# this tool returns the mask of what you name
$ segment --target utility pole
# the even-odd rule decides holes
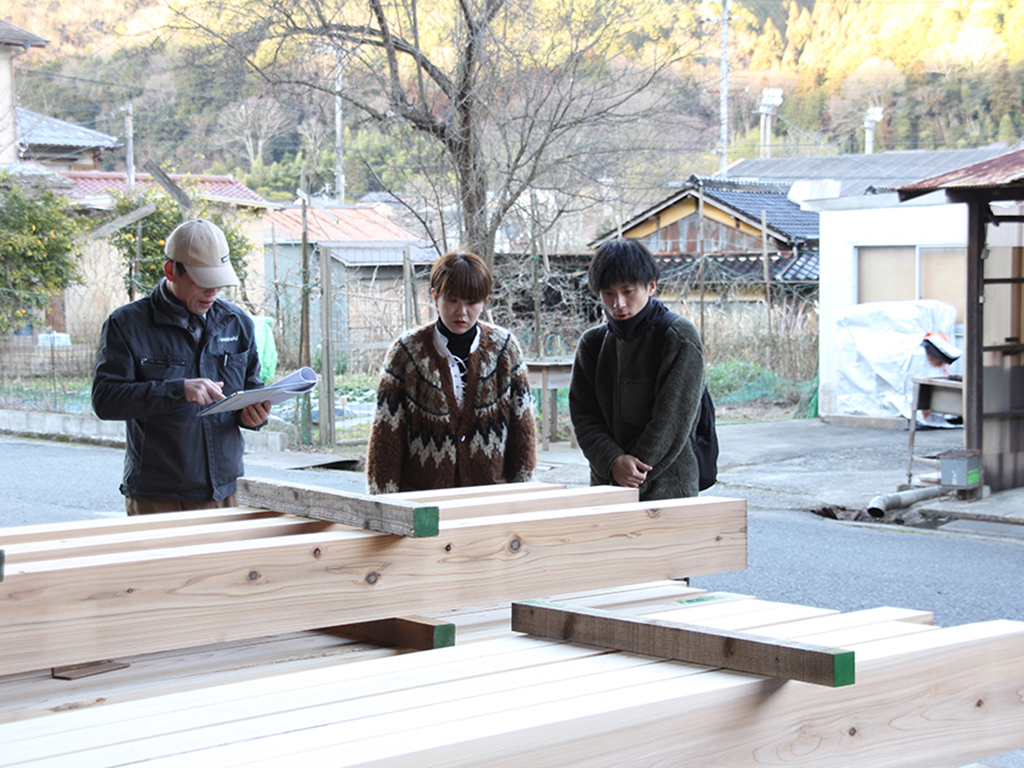
[[[133,197],[135,186],[135,173],[133,140],[134,136],[133,121],[133,102],[128,102],[123,109],[124,113],[126,144],[126,180],[128,195]],[[139,280],[139,273],[141,264],[142,218],[137,221],[135,243],[135,256],[132,267],[132,272],[129,290],[129,300],[134,301],[136,297],[136,290]]]
[[[344,205],[345,195],[345,181],[343,163],[344,140],[342,119],[343,111],[343,104],[341,95],[343,84],[343,50],[340,46],[336,51],[336,64],[334,105],[335,109],[335,139],[336,167],[335,171],[336,199],[339,206]]]
[[[764,88],[758,111],[760,115],[760,158],[771,158],[771,150],[772,121],[777,107],[781,105],[783,98],[783,92],[781,88]]]
[[[123,109],[125,114],[124,121],[125,121],[126,149],[126,176],[127,188],[129,195],[133,195],[135,184],[134,141],[133,116],[133,102],[128,102]]]
[[[728,35],[730,10],[731,4],[730,0],[723,0],[723,11],[721,21],[720,95],[720,118],[719,175],[726,175],[728,167],[728,74],[729,69],[728,60]]]
[[[308,193],[306,189],[306,174],[304,168],[301,173],[300,188],[300,196],[302,201],[301,214],[302,229],[301,236],[301,275],[302,281],[299,360],[300,366],[308,367],[311,361],[310,346],[310,270],[309,262],[307,208]],[[307,445],[312,443],[311,409],[309,393],[304,393],[298,399],[300,430],[300,442]]]

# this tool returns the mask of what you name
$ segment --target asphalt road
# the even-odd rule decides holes
[[[951,626],[994,619],[1024,620],[1024,537],[957,531],[932,531],[829,520],[807,512],[781,508],[779,494],[749,493],[749,560],[746,572],[694,577],[693,586],[753,595],[761,598],[850,611],[884,605],[932,611],[938,625]],[[0,436],[0,497],[0,527],[91,519],[124,515],[123,499],[117,489],[121,474],[123,450]],[[366,484],[361,473],[332,470],[288,470],[247,461],[247,473],[364,493]],[[1024,768],[1024,751],[984,761],[998,768]],[[783,448],[775,449],[782,463],[795,461]],[[741,484],[734,468],[725,474],[737,489]],[[730,485],[724,485],[716,491],[727,496]]]

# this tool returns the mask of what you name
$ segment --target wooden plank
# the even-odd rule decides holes
[[[196,728],[312,708],[349,700],[359,701],[371,697],[407,696],[409,689],[441,684],[450,690],[445,698],[456,699],[472,688],[483,675],[496,682],[497,690],[505,690],[538,679],[532,668],[550,676],[552,667],[608,654],[601,650],[543,643],[530,638],[512,637],[471,647],[450,647],[428,654],[407,654],[376,659],[369,662],[296,673],[208,688],[199,698],[192,692],[170,694],[115,708],[121,710],[113,720],[106,708],[65,712],[61,718],[41,718],[0,730],[5,749],[0,752],[0,765],[52,756]],[[650,660],[637,659],[618,663],[624,668],[648,665]],[[555,673],[564,680],[580,674],[580,670],[571,669]],[[64,744],[52,743],[57,736],[66,739]],[[392,705],[390,697],[383,706]]]
[[[186,692],[195,700],[197,691],[249,681],[264,685],[267,678],[282,674],[297,674],[311,669],[322,676],[325,670],[398,655],[409,655],[405,649],[385,648],[316,630],[291,633],[126,657],[131,667],[112,676],[72,680],[53,680],[49,669],[0,677],[0,722],[22,722],[57,712],[86,710],[119,702],[135,702],[173,693]]]
[[[439,511],[437,507],[411,502],[388,500],[383,496],[348,493],[329,488],[256,478],[242,477],[237,480],[237,495],[240,502],[247,505],[374,531],[418,538],[438,536]]]
[[[344,625],[331,629],[336,633],[350,638],[383,646],[410,648],[416,650],[431,650],[455,645],[456,625],[452,623],[422,616],[406,616]]]
[[[822,632],[829,632],[846,627],[864,626],[884,622],[902,622],[932,626],[933,616],[932,612],[888,607],[879,607],[819,618],[810,618],[764,629],[764,633],[775,637],[784,638],[807,637]]]
[[[675,622],[725,631],[734,630],[746,630],[760,626],[778,625],[838,613],[837,611],[815,607],[756,600],[758,601],[737,602],[737,606],[744,606],[744,611],[713,617],[694,617],[685,610],[676,609],[657,613],[646,617],[653,620]]]
[[[146,528],[63,539],[46,539],[13,544],[8,547],[9,562],[13,564],[34,562],[49,559],[114,554],[121,552],[223,542],[236,542],[261,538],[330,531],[335,524],[288,515],[235,520],[223,523],[207,520],[202,525],[186,526],[179,525],[162,528]]]
[[[109,660],[57,667],[52,668],[51,675],[54,679],[73,680],[125,669],[129,667],[128,663]]]
[[[245,521],[263,518],[285,518],[284,514],[267,510],[255,510],[248,508],[222,508],[224,509],[188,511],[61,523],[51,523],[0,528],[0,540],[4,545],[40,541],[51,541],[74,538],[85,538],[97,535],[107,535],[130,531],[161,530],[177,526],[192,526],[237,521]]]
[[[311,534],[42,561],[9,567],[0,591],[0,674],[321,627],[644,581],[738,570],[746,567],[746,514],[745,501],[695,498],[551,512],[537,512],[444,522],[437,538],[413,538],[346,529]]]
[[[640,499],[638,489],[613,486],[594,486],[566,489],[541,489],[536,491],[505,494],[496,491],[503,486],[487,486],[496,490],[487,496],[465,497],[436,502],[442,519],[450,520],[499,514],[511,514],[533,511],[548,511],[586,506],[601,506],[636,502]]]
[[[505,708],[491,712],[479,698],[471,702],[478,715],[450,705],[392,725],[375,720],[359,722],[359,737],[343,723],[281,737],[285,754],[300,754],[303,768],[387,767],[508,768],[525,765],[597,768],[636,764],[750,766],[772,762],[800,768],[874,768],[897,765],[903,768],[933,768],[937,765],[955,765],[1024,747],[1024,705],[1018,693],[1024,684],[1024,623],[991,622],[916,636],[901,648],[886,640],[887,653],[859,664],[858,685],[838,689],[794,684],[768,684],[761,678],[722,672],[679,678],[668,674],[671,665],[653,665],[644,669],[667,671],[663,680],[570,697],[571,691],[529,704],[520,696],[504,696]],[[272,766],[280,743],[274,738],[254,742],[191,756],[195,759],[216,753],[222,765],[262,767]]]
[[[554,660],[516,669],[491,667],[497,656],[461,675],[462,664],[447,664],[422,678],[414,666],[396,670],[397,662],[456,658],[467,649],[454,648],[360,664],[361,683],[303,680],[315,686],[308,698],[290,674],[263,686],[228,686],[210,690],[210,698],[181,695],[75,712],[0,727],[0,765],[31,763],[34,768],[130,764],[163,768],[200,765],[269,767],[291,764],[310,768],[355,766],[389,768],[556,766],[687,765],[753,766],[773,762],[803,768],[875,768],[884,765],[918,768],[960,764],[1024,746],[1024,705],[1018,693],[1024,683],[1024,623],[990,622],[879,644],[876,653],[860,660],[859,684],[838,689],[780,682],[672,662],[636,664],[643,659],[615,653]],[[387,664],[392,675],[368,674],[364,668]]]
[[[496,486],[469,486],[460,488],[440,489],[425,491],[413,491],[385,494],[386,498],[410,502],[429,503],[475,497],[487,497],[498,489],[503,494],[519,493],[546,490],[564,489],[566,485],[535,481],[528,482],[503,484]]]
[[[254,697],[260,696],[276,702],[280,697],[280,692],[288,689],[303,690],[308,686],[323,685],[335,690],[357,695],[365,693],[363,689],[352,684],[353,667],[336,667],[310,673],[291,674],[280,677],[275,676],[245,684],[209,688],[211,680],[204,683],[204,695],[198,700],[213,708],[210,713],[200,714],[200,721],[205,722],[209,716],[220,717],[222,713],[238,712],[237,707],[222,705],[229,700],[221,698],[221,692],[234,691],[239,702],[246,707]],[[139,735],[140,725],[133,721],[150,703],[145,702],[128,710],[107,714],[112,701],[109,697],[117,693],[108,688],[98,693],[104,697],[105,705],[92,710],[81,710],[80,706],[87,706],[86,702],[80,700],[77,704],[79,708],[73,712],[62,712],[67,707],[61,706],[59,699],[51,701],[50,707],[39,711],[49,714],[53,711],[61,712],[58,719],[49,718],[24,724],[17,732],[30,739],[36,724],[50,723],[55,735],[60,734],[64,742],[80,743],[80,737],[68,729],[82,717],[91,718],[79,727],[94,733],[94,726],[104,724],[104,718],[123,733],[132,737]],[[853,614],[842,614],[815,621],[814,628],[821,630],[826,622],[846,626],[858,623],[849,617],[859,617],[859,621],[870,622],[884,618],[898,618],[901,614],[909,615],[913,612],[890,612],[888,608],[876,611],[864,611]],[[681,587],[677,582],[660,582],[649,585],[636,585],[609,590],[607,594],[610,601],[632,593],[638,596],[648,593],[662,600],[672,599],[673,595],[662,590]],[[411,666],[393,671],[410,685],[418,685],[421,681],[417,679],[418,665],[428,663],[405,655],[400,662]],[[461,645],[459,653],[473,653],[472,657],[466,656],[452,661],[453,669],[461,673],[469,658],[478,658],[481,651],[496,648],[493,642],[474,646],[471,650]],[[161,698],[160,702],[181,701],[181,709],[191,709],[198,705],[195,697],[187,694]],[[173,711],[167,711],[158,718],[169,726],[181,723]],[[7,681],[0,679],[0,700],[6,701],[12,698]],[[377,669],[384,659],[370,665],[358,664],[354,668],[363,670]],[[238,665],[251,671],[253,664],[246,658],[239,658]],[[133,669],[140,669],[147,663],[144,659],[133,660]],[[208,656],[210,651],[188,652],[184,655]],[[543,642],[524,637],[520,640],[525,643],[539,643]],[[88,696],[91,689],[83,687],[82,700]],[[480,675],[480,669],[474,668],[468,675],[475,676]],[[155,693],[167,687],[159,688],[154,684],[150,692]],[[29,701],[25,708],[32,707],[38,709],[39,705]],[[596,590],[588,590],[585,594],[591,596],[599,594]],[[43,732],[35,735],[36,739],[46,738]],[[345,681],[333,676],[337,674],[345,675]],[[447,675],[441,674],[436,680],[445,680]],[[0,737],[7,746],[6,733]],[[276,670],[282,666],[276,662],[272,662]],[[67,683],[57,690],[67,690]],[[285,681],[293,680],[294,684],[285,685]],[[303,704],[312,703],[304,697]],[[152,669],[146,676],[153,677]],[[221,659],[218,668],[225,663]]]
[[[512,606],[512,630],[548,639],[584,644],[698,664],[833,687],[852,685],[855,679],[855,663],[852,651],[764,637],[751,634],[630,616],[601,610],[534,600],[514,602]]]

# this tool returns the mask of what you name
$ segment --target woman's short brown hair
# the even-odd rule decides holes
[[[472,253],[452,251],[438,258],[432,267],[430,277],[430,286],[438,296],[459,299],[475,303],[485,301],[490,295],[492,288],[492,277],[483,259]]]

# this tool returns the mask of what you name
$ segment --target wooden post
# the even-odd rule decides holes
[[[407,245],[403,250],[403,318],[404,328],[407,330],[414,326],[413,298],[413,290],[412,269],[410,251]]]
[[[768,333],[772,335],[772,306],[771,287],[770,264],[767,244],[766,219],[766,211],[762,209],[761,214],[762,251],[766,306]]]
[[[328,249],[318,248],[320,267],[321,299],[321,371],[317,386],[319,399],[319,429],[321,446],[333,445],[335,440],[334,373],[332,337],[333,325],[332,257]]]
[[[705,254],[704,231],[704,199],[702,186],[699,186],[698,211],[698,221],[699,265],[699,279],[700,301],[699,300],[700,314],[699,333],[702,345],[706,348],[705,335]]]
[[[242,477],[236,482],[239,502],[246,505],[374,531],[418,538],[437,537],[439,525],[439,508],[435,505],[426,505],[410,502],[389,500],[387,496],[374,496],[344,492],[312,485],[300,485],[267,479]]]
[[[708,666],[835,687],[853,685],[855,677],[854,651],[812,645],[789,640],[762,637],[755,634],[618,614],[598,609],[532,600],[512,603],[512,630],[547,639],[579,643]]]
[[[310,344],[310,276],[308,246],[308,234],[306,180],[305,169],[301,175],[301,220],[302,224],[301,241],[301,304],[299,366],[309,366],[311,361]],[[297,408],[299,412],[300,441],[308,446],[312,441],[311,409],[309,394],[303,394],[297,398]]]
[[[984,299],[983,276],[984,271],[983,256],[985,247],[987,214],[989,210],[987,199],[975,199],[968,202],[967,281],[967,297],[965,338],[964,385],[964,414],[965,448],[969,450],[982,450],[983,422],[983,303]]]

